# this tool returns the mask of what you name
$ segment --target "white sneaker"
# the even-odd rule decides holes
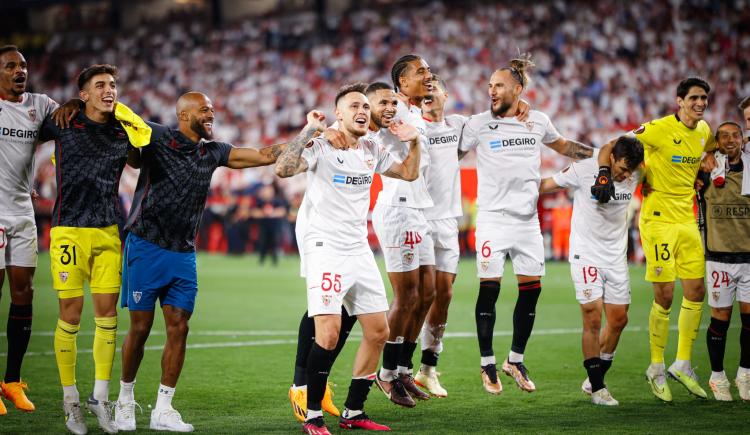
[[[439,381],[437,373],[434,368],[429,368],[426,372],[421,369],[418,372],[415,378],[416,384],[427,389],[430,394],[436,397],[447,397],[448,394],[444,387],[442,387]]]
[[[589,378],[587,377],[583,382],[581,386],[581,388],[582,392],[588,395],[592,395],[592,387]]]
[[[178,411],[172,408],[168,408],[166,409],[154,409],[151,414],[150,429],[155,430],[160,430],[178,432],[193,432],[194,428],[192,424],[184,423]]]
[[[82,410],[79,402],[64,402],[63,404],[65,416],[66,428],[72,433],[78,435],[83,435],[87,434],[87,428]]]
[[[115,403],[114,414],[114,421],[116,426],[119,431],[136,431],[136,426],[135,409],[136,405],[140,410],[140,406],[135,401],[131,402],[121,402],[119,401]]]
[[[618,406],[619,402],[612,397],[607,388],[603,388],[591,394],[592,403],[597,405],[612,406]]]
[[[709,385],[717,401],[732,401],[733,399],[730,390],[731,385],[725,374],[723,376],[715,378],[712,376],[709,380]]]
[[[739,391],[739,395],[742,400],[746,401],[750,401],[750,373],[745,373],[739,374],[739,372],[735,380],[735,383]]]
[[[98,401],[91,395],[86,402],[86,407],[96,416],[100,427],[105,433],[114,434],[118,432],[118,430],[114,422],[112,412],[113,404],[108,401]]]

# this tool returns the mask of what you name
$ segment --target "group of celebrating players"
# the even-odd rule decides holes
[[[332,126],[320,110],[308,113],[306,126],[290,142],[260,149],[240,148],[212,140],[214,111],[210,98],[196,91],[183,94],[176,103],[177,129],[145,121],[117,100],[117,68],[101,64],[85,68],[78,77],[79,97],[60,106],[44,95],[26,92],[27,64],[16,46],[0,46],[0,287],[7,271],[12,296],[7,331],[9,356],[1,395],[23,411],[34,411],[19,372],[31,332],[33,281],[37,252],[31,184],[35,144],[54,139],[57,188],[50,245],[51,270],[60,310],[53,344],[61,381],[66,428],[76,434],[88,433],[76,384],[76,338],[81,319],[84,282],[88,280],[94,307],[95,388],[85,403],[106,433],[136,430],[134,383],[152,325],[157,298],[163,310],[167,335],[162,357],[162,375],[149,428],[186,433],[195,429],[170,405],[184,360],[188,325],[197,293],[195,238],[213,171],[218,167],[243,168],[274,164],[280,178],[306,173],[307,187],[298,216],[296,233],[307,290],[307,311],[301,317],[293,383],[288,395],[305,434],[328,434],[322,411],[339,417],[339,426],[346,429],[391,430],[369,418],[363,409],[373,382],[394,404],[413,408],[419,400],[448,396],[436,372],[459,258],[458,217],[462,216],[459,161],[470,150],[476,151],[478,179],[476,245],[479,288],[475,310],[482,386],[490,395],[502,392],[492,340],[505,258],[510,257],[518,283],[511,348],[499,368],[527,393],[536,391],[523,358],[532,331],[545,268],[544,246],[536,209],[539,194],[569,188],[574,198],[570,251],[571,274],[583,320],[584,390],[596,405],[618,405],[603,382],[628,319],[630,288],[627,261],[627,208],[640,181],[645,195],[638,225],[647,262],[646,280],[653,282],[654,301],[649,317],[651,363],[645,374],[654,396],[671,402],[668,375],[699,397],[707,398],[689,361],[700,323],[707,271],[712,320],[706,336],[712,369],[709,384],[717,400],[733,400],[722,362],[734,297],[741,307],[740,362],[735,382],[742,400],[750,400],[750,237],[750,162],[743,150],[742,126],[732,121],[722,123],[714,134],[703,119],[711,87],[700,78],[686,78],[677,87],[678,112],[644,124],[598,149],[562,137],[546,114],[532,109],[522,98],[533,62],[525,55],[494,71],[489,80],[490,110],[470,117],[444,113],[447,85],[419,55],[404,55],[393,64],[390,83],[344,85],[335,97]],[[333,403],[327,375],[357,320],[363,332],[343,413]],[[394,295],[390,303],[366,234],[373,173],[384,176],[372,218]],[[126,164],[141,169],[135,197],[124,228],[127,236],[121,247],[117,196],[120,174]],[[129,309],[131,323],[123,345],[119,397],[113,405],[108,397],[115,350],[118,300]],[[676,361],[667,369],[663,361],[676,278],[683,287]],[[541,179],[541,144],[576,161],[552,177]],[[412,362],[419,339],[422,363],[415,375]],[[750,125],[750,98],[739,105]],[[700,201],[698,222],[693,212],[696,188]]]

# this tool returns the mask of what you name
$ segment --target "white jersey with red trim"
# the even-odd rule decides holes
[[[463,151],[477,150],[477,170],[478,184],[477,205],[478,211],[502,211],[510,216],[525,217],[536,214],[540,180],[541,146],[556,141],[561,137],[546,114],[532,109],[527,120],[523,123],[514,117],[498,118],[489,111],[471,116],[465,124],[458,147]]]
[[[39,130],[46,116],[52,113],[59,106],[45,94],[24,93],[20,102],[13,102],[0,99],[0,215],[13,216],[33,214],[33,207],[31,199],[31,194],[33,179],[34,154]]]
[[[468,118],[461,115],[450,115],[440,122],[433,122],[426,120],[426,135],[430,160],[430,164],[426,172],[427,188],[434,205],[424,210],[425,217],[430,220],[453,218],[462,216],[460,173],[460,169],[457,152],[460,134],[464,124]]]

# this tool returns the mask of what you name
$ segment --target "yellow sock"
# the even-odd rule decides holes
[[[95,365],[95,380],[110,380],[112,368],[116,347],[117,317],[94,317],[95,327],[93,350],[93,357]]]
[[[677,356],[677,360],[691,360],[691,355],[694,342],[697,336],[701,320],[702,309],[703,303],[690,301],[683,297],[681,308],[678,319],[678,329],[679,333],[678,337]]]
[[[667,342],[669,330],[669,318],[670,310],[665,309],[654,301],[649,316],[649,331],[651,358],[651,364],[664,363],[664,352]]]
[[[54,345],[55,353],[61,384],[64,386],[70,386],[76,384],[75,373],[77,352],[76,339],[80,326],[70,324],[60,319],[58,319],[54,337]]]

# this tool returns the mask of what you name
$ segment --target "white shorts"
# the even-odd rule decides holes
[[[443,219],[427,220],[430,227],[430,237],[432,238],[434,246],[436,270],[449,273],[456,274],[460,255],[458,239],[458,218],[447,218]]]
[[[543,276],[545,272],[544,244],[537,215],[525,220],[521,220],[508,216],[501,212],[479,212],[477,216],[476,231],[477,272],[478,278],[495,278],[502,277],[506,257],[510,256],[515,274],[529,276]]]
[[[306,250],[305,254],[308,312],[309,317],[324,314],[341,314],[341,307],[344,306],[350,315],[357,315],[388,311],[389,306],[383,281],[373,255],[371,251],[358,255],[337,255],[329,251],[321,250]]]
[[[731,307],[736,297],[737,302],[750,303],[750,264],[746,263],[735,264],[710,261],[706,261],[706,269],[707,291],[709,306],[715,308],[720,308]]]
[[[21,215],[17,216],[0,216],[0,269],[4,269],[7,266],[32,267],[37,267],[37,261],[38,248],[37,239],[37,229],[33,215]]]
[[[429,233],[430,228],[421,209],[384,205],[377,202],[372,214],[372,222],[384,256],[387,272],[405,272],[414,270],[423,265],[435,265],[435,256],[433,240]]]
[[[629,280],[629,273],[627,263],[606,268],[591,266],[581,263],[571,263],[570,266],[572,281],[573,281],[577,300],[581,305],[589,303],[601,298],[605,304],[613,304],[626,305],[631,303],[631,290]]]

